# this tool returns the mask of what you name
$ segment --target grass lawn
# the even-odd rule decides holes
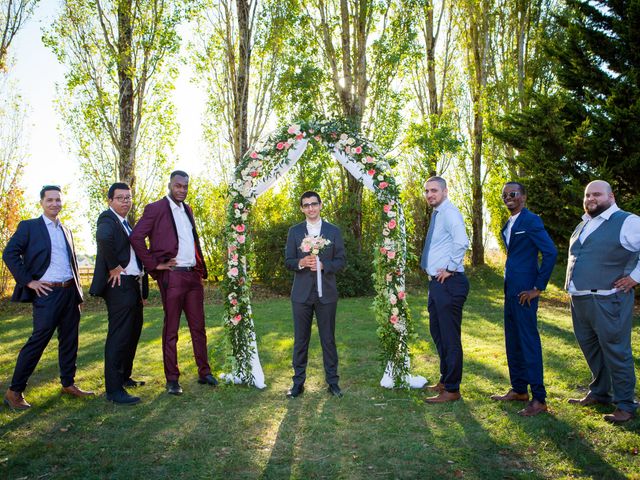
[[[165,394],[161,352],[162,309],[157,306],[148,307],[133,376],[148,383],[135,391],[144,401],[133,407],[115,406],[104,399],[103,352],[107,316],[101,308],[90,308],[81,321],[77,384],[100,394],[86,401],[61,396],[57,368],[57,341],[51,341],[25,393],[33,408],[20,414],[0,408],[0,478],[47,479],[270,478],[447,478],[530,479],[547,478],[640,479],[640,418],[621,426],[608,425],[601,417],[612,409],[568,406],[567,397],[583,396],[591,376],[572,333],[567,297],[555,285],[545,294],[539,313],[550,414],[521,419],[516,413],[522,405],[491,402],[489,395],[509,389],[502,325],[502,281],[500,272],[486,268],[471,273],[471,292],[465,308],[463,323],[464,369],[461,401],[444,405],[425,405],[423,391],[390,391],[377,386],[381,376],[374,321],[369,298],[345,299],[338,304],[337,338],[343,399],[330,398],[324,383],[319,340],[314,326],[305,395],[289,401],[284,395],[291,378],[292,323],[288,299],[260,300],[254,304],[259,351],[269,387],[262,391],[242,386],[222,386],[216,389],[198,384],[188,331],[183,321],[178,345],[184,395],[178,398]],[[32,329],[29,309],[0,315],[0,389],[8,387],[17,354]],[[438,371],[437,353],[428,333],[425,288],[409,297],[418,338],[412,345],[414,372],[435,379]],[[221,304],[206,305],[211,364],[216,374],[221,372],[225,354]],[[637,370],[640,357],[640,327],[636,316],[633,339]],[[557,285],[563,272],[556,271]]]

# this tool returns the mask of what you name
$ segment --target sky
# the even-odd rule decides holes
[[[68,186],[65,197],[74,200],[73,204],[77,208],[84,203],[84,194],[79,179],[79,161],[72,156],[64,142],[64,128],[55,107],[56,87],[63,88],[65,67],[58,62],[54,54],[42,42],[43,29],[51,25],[57,15],[59,3],[55,1],[40,2],[34,14],[17,34],[11,46],[10,53],[14,60],[9,75],[27,106],[28,113],[25,128],[27,158],[22,182],[27,202],[37,204],[41,187],[46,184],[52,184]],[[180,131],[175,150],[175,168],[185,170],[193,176],[202,172],[203,166],[210,163],[203,160],[207,150],[202,137],[202,120],[206,95],[192,81],[194,74],[189,65],[182,65],[175,87],[174,99]],[[81,232],[73,232],[83,240],[79,243],[86,251],[82,253],[92,253],[93,243],[89,226],[82,222],[85,226]],[[189,31],[182,29],[184,40]]]

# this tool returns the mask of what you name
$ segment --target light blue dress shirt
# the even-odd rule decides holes
[[[469,246],[469,242],[463,218],[459,210],[446,198],[439,206],[434,209],[438,211],[435,223],[432,237],[427,257],[427,267],[426,271],[429,275],[434,276],[438,274],[438,270],[443,269],[458,272],[464,272],[463,262],[466,251]]]
[[[65,236],[60,222],[54,222],[44,215],[41,215],[44,221],[51,240],[51,258],[49,266],[40,280],[48,282],[63,282],[73,278],[73,270],[72,272]]]

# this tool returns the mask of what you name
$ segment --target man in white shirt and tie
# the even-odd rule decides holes
[[[440,377],[438,383],[426,388],[438,394],[426,399],[426,403],[440,403],[454,401],[461,398],[460,389],[463,356],[461,338],[462,310],[469,291],[469,282],[464,273],[463,261],[469,243],[463,218],[459,210],[449,201],[446,181],[440,177],[430,177],[426,183],[426,193],[427,201],[433,210],[421,260],[421,268],[429,275],[428,302],[430,332],[435,343],[440,359]]]
[[[144,385],[145,381],[136,381],[131,378],[134,359],[143,324],[143,298],[147,298],[148,290],[147,276],[143,276],[142,264],[135,254],[129,240],[132,229],[127,220],[127,216],[132,206],[132,192],[127,184],[119,182],[113,184],[108,191],[108,200],[109,208],[101,213],[97,222],[96,236],[97,250],[96,263],[90,293],[104,298],[108,313],[108,330],[105,346],[105,385],[107,399],[117,404],[134,404],[140,401],[139,397],[130,395],[125,388]]]

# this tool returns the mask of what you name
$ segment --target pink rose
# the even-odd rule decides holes
[[[398,316],[394,315],[391,315],[389,319],[390,323],[395,324],[398,322]]]
[[[231,305],[236,306],[238,304],[238,300],[235,298],[234,298],[230,301]]]
[[[365,159],[367,163],[374,163],[374,161],[373,157],[369,156],[368,155]]]
[[[378,188],[380,189],[384,189],[389,185],[388,182],[385,182],[383,181],[379,183]]]
[[[319,142],[319,141],[323,140],[322,139],[320,135],[316,135],[314,138],[315,140]]]
[[[302,246],[301,249],[304,253],[308,253],[310,250],[310,246],[305,244],[305,245]]]
[[[388,212],[391,211],[391,206],[387,204],[386,203],[383,207],[383,211],[386,213],[390,213]]]
[[[246,239],[244,235],[238,235],[236,238],[236,239],[240,244],[244,244]]]
[[[380,249],[380,253],[384,255],[388,252],[387,251],[385,247],[381,247]]]
[[[231,260],[237,262],[238,260],[238,254],[233,254]]]
[[[241,225],[237,225],[235,228],[238,233],[241,233],[245,231],[245,225],[243,224],[239,224]]]
[[[401,290],[402,291],[398,291],[397,296],[400,300],[403,300],[406,296],[406,292]]]
[[[228,248],[228,252],[229,254],[238,249],[237,248],[235,245],[230,245]]]
[[[388,223],[388,227],[389,229],[393,229],[395,228],[397,224],[395,220],[396,219],[391,219]]]
[[[233,277],[236,277],[238,275],[239,271],[237,267],[232,267],[234,268],[229,269],[229,275]]]
[[[360,146],[356,146],[353,150],[354,153],[357,154],[363,153],[362,152],[362,147]]]
[[[235,210],[236,209],[238,208],[238,203],[234,203],[233,205]]]
[[[345,152],[348,154],[352,153],[351,152],[351,147],[347,145],[345,148]]]
[[[254,170],[249,173],[250,176],[255,178],[256,176],[257,178],[258,173],[259,172]]]
[[[294,134],[298,131],[299,127],[296,125],[292,125],[288,128],[287,133],[290,134]]]
[[[242,315],[240,314],[238,314],[234,316],[231,321],[232,321],[233,324],[236,325],[242,320]]]
[[[387,251],[387,258],[391,260],[395,258],[396,254],[396,252],[392,250],[388,250],[390,251]]]
[[[396,296],[391,296],[389,301],[391,305],[396,305],[397,301],[397,300]]]
[[[276,149],[279,150],[283,150],[285,147],[285,143],[281,142],[280,142],[276,145]]]
[[[296,140],[300,140],[304,138],[304,134],[302,133],[299,134],[295,136]]]
[[[250,158],[255,159],[259,158],[258,157],[258,153],[254,151],[250,154]]]
[[[374,176],[376,172],[374,169],[371,169],[367,171],[367,174],[371,176]]]

